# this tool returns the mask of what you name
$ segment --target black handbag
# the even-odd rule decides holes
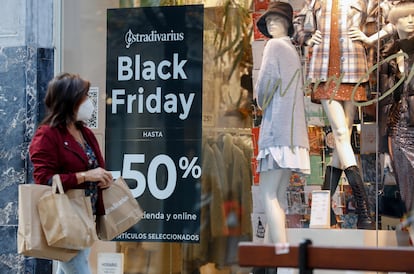
[[[391,217],[395,218],[399,218],[403,217],[406,212],[405,204],[401,197],[399,187],[395,179],[395,175],[391,172],[389,172],[384,175],[383,188],[379,191],[378,196],[378,211],[379,215]]]

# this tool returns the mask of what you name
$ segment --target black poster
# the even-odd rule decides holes
[[[106,143],[105,141],[107,169],[112,171],[115,177],[122,175],[145,213],[143,219],[129,230],[119,236],[114,240],[123,241],[192,242],[199,242],[200,218],[202,107],[203,5],[154,7],[118,9],[109,9],[107,16],[107,54]]]

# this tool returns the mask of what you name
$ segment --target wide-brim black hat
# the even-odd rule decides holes
[[[293,17],[293,9],[292,7],[289,3],[277,1],[275,2],[270,2],[266,11],[258,20],[256,24],[259,31],[264,35],[269,38],[273,38],[272,37],[268,32],[266,24],[266,19],[270,14],[274,14],[279,15],[286,19],[287,20],[289,25],[288,30],[288,36],[292,36],[294,32],[293,21],[292,23]]]

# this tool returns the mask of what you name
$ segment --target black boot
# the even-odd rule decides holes
[[[340,178],[342,174],[343,170],[332,166],[327,166],[326,168],[324,180],[322,187],[322,190],[330,190],[331,199],[333,195],[334,194],[339,183]],[[337,225],[336,216],[331,206],[330,215],[330,222],[331,226]]]
[[[364,185],[359,170],[357,166],[350,166],[344,170],[349,183],[352,189],[356,202],[356,212],[358,216],[357,227],[359,229],[374,229],[374,222],[371,220],[369,206],[368,197],[365,191]]]

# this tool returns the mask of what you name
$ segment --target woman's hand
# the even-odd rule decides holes
[[[315,33],[313,33],[311,38],[310,39],[306,41],[306,45],[310,46],[319,45],[322,41],[322,33],[318,30],[316,30]]]
[[[85,172],[85,181],[98,182],[98,186],[101,188],[108,188],[113,182],[113,180],[112,173],[100,167],[94,169],[92,169]]]

